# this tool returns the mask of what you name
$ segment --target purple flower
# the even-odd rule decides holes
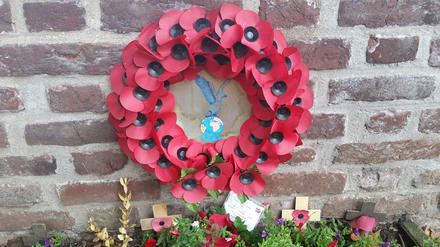
[[[49,241],[45,241],[44,247],[53,247],[54,245],[54,243]]]
[[[261,234],[261,235],[263,238],[267,236],[268,235],[266,231],[264,229]]]
[[[385,242],[381,244],[378,245],[381,247],[390,247],[390,242]]]
[[[354,228],[352,231],[352,233],[353,233],[357,236],[359,236],[359,229],[358,228]]]
[[[339,241],[340,239],[341,232],[339,231],[333,236]]]
[[[285,220],[282,218],[278,218],[280,219],[276,219],[275,222],[276,225],[280,224],[283,225]]]

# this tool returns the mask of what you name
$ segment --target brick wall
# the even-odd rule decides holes
[[[375,200],[379,211],[387,212],[389,221],[404,213],[410,213],[419,223],[428,223],[440,229],[440,88],[440,3],[436,0],[290,0],[234,0],[236,4],[258,12],[284,32],[290,44],[299,48],[306,64],[310,67],[315,99],[313,125],[305,136],[305,146],[295,150],[293,159],[266,178],[269,184],[260,199],[271,203],[274,210],[292,207],[294,195],[311,195],[311,208],[323,208],[323,215],[341,217],[345,209],[357,207],[362,200]],[[32,222],[44,222],[50,230],[67,230],[71,233],[85,231],[88,216],[94,215],[106,224],[114,224],[117,204],[118,178],[125,175],[134,179],[131,188],[134,193],[135,219],[151,215],[150,205],[160,202],[169,202],[171,212],[183,209],[180,203],[172,199],[168,188],[161,189],[158,182],[121,154],[106,118],[105,96],[111,91],[108,76],[110,67],[119,62],[122,48],[136,37],[142,26],[159,18],[164,11],[175,8],[187,8],[196,4],[212,9],[221,5],[221,0],[186,0],[172,1],[150,0],[85,0],[73,1],[25,0],[0,0],[0,245],[29,228]]]

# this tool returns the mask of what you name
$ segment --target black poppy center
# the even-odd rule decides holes
[[[164,89],[167,90],[168,90],[168,89],[170,86],[170,82],[167,80],[165,80],[164,83]]]
[[[235,149],[235,154],[240,158],[245,158],[248,156],[241,150],[240,146],[237,146]]]
[[[280,96],[284,94],[287,90],[287,84],[283,81],[277,81],[272,85],[271,90],[272,94],[276,96]]]
[[[240,58],[242,58],[247,55],[248,51],[248,47],[244,45],[240,42],[236,42],[233,46],[234,56],[239,59]]]
[[[139,87],[136,87],[133,91],[133,96],[137,99],[141,101],[144,101],[148,99],[150,95],[150,91],[144,89],[138,86]]]
[[[222,32],[224,32],[236,23],[233,20],[229,19],[225,19],[221,21],[219,25]]]
[[[255,145],[259,145],[262,144],[263,141],[264,140],[256,137],[252,134],[250,134],[250,139],[251,143]]]
[[[216,51],[219,46],[218,43],[214,42],[213,40],[207,37],[206,37],[202,40],[201,45],[201,47],[204,52],[208,52],[211,53]]]
[[[164,221],[160,221],[159,224],[160,225],[162,226],[166,223]]]
[[[291,112],[289,108],[285,107],[281,107],[277,110],[276,114],[276,118],[279,120],[285,120],[289,118],[291,114]]]
[[[222,66],[223,65],[229,64],[230,60],[228,57],[224,56],[225,55],[217,54],[219,55],[215,55],[214,58],[218,63],[218,64]]]
[[[299,214],[298,217],[300,219],[301,219],[305,216],[303,214]]]
[[[149,43],[149,47],[152,51],[157,52],[157,49],[159,46],[158,42],[157,44],[156,36],[154,36],[150,38]]]
[[[277,49],[278,49],[278,46],[276,42],[274,40],[273,42],[273,46]]]
[[[126,72],[124,72],[121,79],[122,79],[122,82],[125,87],[128,87],[128,84],[126,82],[127,76]]]
[[[247,41],[251,42],[255,42],[259,37],[259,33],[257,29],[255,27],[249,26],[250,27],[246,27],[244,31],[244,36]]]
[[[158,99],[155,107],[154,112],[159,112],[163,105],[163,103],[161,99]]]
[[[206,57],[202,55],[197,55],[193,58],[195,59],[196,66],[203,66],[206,62]]]
[[[164,71],[164,69],[162,65],[159,62],[155,61],[150,63],[149,63],[147,67],[148,73],[153,77],[158,77],[162,75]]]
[[[177,60],[183,60],[187,58],[189,54],[188,50],[186,46],[182,44],[177,44],[173,46],[171,50],[171,56]]]
[[[294,105],[301,106],[302,104],[302,99],[300,98],[295,98],[292,104]]]
[[[209,20],[205,18],[199,18],[199,20],[198,18],[194,24],[194,29],[198,32],[202,31],[203,29],[211,27],[211,24]]]
[[[273,66],[272,61],[268,58],[266,57],[261,59],[257,62],[256,67],[259,72],[263,74],[267,73],[271,70]]]
[[[183,147],[177,150],[177,158],[182,161],[186,161],[187,160],[186,153],[188,149],[187,147]]]
[[[251,173],[245,173],[241,175],[240,176],[240,182],[245,185],[251,184],[254,180],[254,175]]]
[[[292,66],[292,63],[290,58],[286,56],[285,58],[285,62],[288,70],[290,70]]]
[[[260,125],[263,127],[271,127],[273,122],[272,120],[259,120],[261,119],[258,120]]]
[[[175,38],[184,34],[184,29],[179,25],[181,24],[176,24],[172,26],[169,32],[170,36],[173,38]]]
[[[262,99],[258,101],[260,102],[260,103],[263,107],[268,108],[270,107],[268,103],[266,103],[268,102]]]
[[[158,164],[158,166],[165,169],[170,167],[172,164],[165,156],[161,156],[163,157],[160,157],[157,164]]]
[[[155,131],[159,131],[157,130],[164,124],[164,120],[160,118],[158,118],[155,123],[153,127]]]
[[[139,141],[139,144],[141,148],[145,150],[149,150],[153,149],[156,145],[153,139],[151,137],[150,139],[144,140]]]
[[[253,85],[254,87],[259,89],[260,88],[262,87],[257,83],[259,82],[255,81],[254,81]]]
[[[172,136],[168,135],[167,135],[163,137],[161,141],[162,148],[163,146],[166,150],[167,149],[170,142],[173,138]]]
[[[256,163],[261,164],[262,164],[267,161],[268,157],[267,153],[263,152],[259,152],[259,156],[257,160],[256,159]]]
[[[269,138],[270,142],[274,144],[278,144],[282,142],[284,137],[282,133],[280,132],[275,132],[271,133],[271,134]]]
[[[139,126],[144,126],[146,123],[147,119],[145,115],[141,113],[138,113],[136,120],[133,123],[133,125],[137,126],[141,127]]]
[[[194,190],[196,188],[197,184],[196,180],[192,179],[187,179],[183,181],[182,185],[185,190],[190,191]]]
[[[209,167],[206,171],[206,175],[211,178],[216,178],[220,176],[221,172],[221,171],[218,167],[214,166]]]

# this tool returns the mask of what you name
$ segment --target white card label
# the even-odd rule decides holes
[[[227,213],[230,217],[233,222],[237,216],[243,220],[249,231],[253,230],[257,225],[262,217],[264,213],[265,208],[263,204],[254,199],[248,199],[245,203],[241,203],[238,197],[235,193],[231,191],[228,195],[227,199],[224,203],[224,207]]]

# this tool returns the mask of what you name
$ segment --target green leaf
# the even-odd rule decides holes
[[[195,168],[183,168],[181,171],[181,176],[180,180],[184,178],[187,175],[193,173],[197,171]]]
[[[242,193],[244,194],[237,195],[239,200],[240,200],[241,203],[245,203],[249,198],[246,194]]]
[[[220,192],[218,191],[212,190],[208,190],[208,194],[212,197],[217,200],[220,194]]]
[[[200,203],[188,203],[182,199],[184,205],[190,210],[195,213],[197,213],[197,211],[200,205]]]
[[[207,166],[210,166],[217,163],[223,163],[227,162],[223,159],[217,154],[215,154],[212,159],[208,164]]]

